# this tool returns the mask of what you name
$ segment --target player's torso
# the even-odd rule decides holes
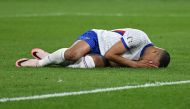
[[[101,54],[101,55],[105,55],[106,52],[115,44],[119,41],[120,41],[124,34],[130,33],[137,34],[134,32],[140,32],[138,31],[130,28],[126,28],[124,29],[118,29],[109,31],[107,30],[102,30],[92,29],[97,33],[98,39],[99,47]],[[140,42],[139,46],[134,47],[129,50],[127,50],[127,52],[122,55],[122,57],[132,60],[139,60],[140,56],[141,53],[143,48],[144,48],[145,45],[146,47],[146,43]],[[150,40],[146,38],[148,37],[146,36],[144,37],[138,37],[141,38],[143,40]]]
[[[94,30],[97,34],[99,47],[101,54],[102,55],[103,55],[116,43],[120,40],[122,36],[117,33],[105,30],[101,30],[93,29],[93,32]]]

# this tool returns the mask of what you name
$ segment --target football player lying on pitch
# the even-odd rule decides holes
[[[115,66],[119,66],[126,67],[124,66],[135,68],[152,68],[167,67],[170,61],[170,57],[169,53],[165,50],[161,48],[155,47],[148,37],[147,34],[140,30],[136,29],[128,28],[123,28],[125,29],[107,30],[93,29],[82,34],[74,44],[69,48],[63,48],[56,51],[51,54],[41,49],[33,49],[32,54],[35,59],[31,59],[23,58],[16,61],[16,67],[42,67],[50,65],[64,65],[68,67],[77,68],[92,68],[96,67]]]

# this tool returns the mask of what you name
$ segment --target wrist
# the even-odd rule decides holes
[[[133,61],[130,67],[134,68],[138,68],[139,67],[138,62],[139,61]]]

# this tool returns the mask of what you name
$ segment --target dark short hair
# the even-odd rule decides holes
[[[165,68],[169,65],[170,61],[170,54],[165,50],[164,49],[161,55],[159,63],[160,61],[160,63],[159,67],[163,68],[164,67]]]

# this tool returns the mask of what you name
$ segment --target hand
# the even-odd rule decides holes
[[[157,68],[159,67],[152,62],[154,61],[146,60],[139,60],[141,61],[136,61],[136,67],[139,68]]]

